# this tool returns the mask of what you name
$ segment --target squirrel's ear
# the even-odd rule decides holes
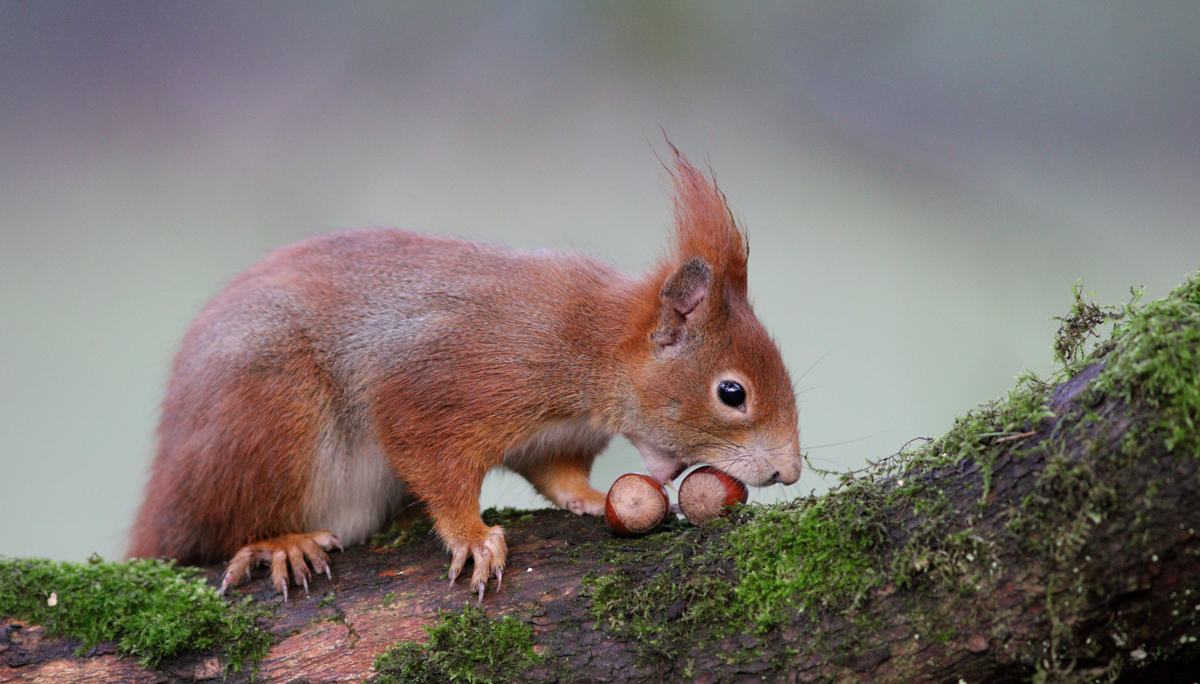
[[[685,326],[688,320],[707,296],[712,280],[712,269],[701,257],[693,257],[684,262],[677,270],[666,279],[660,292],[661,303],[658,326],[651,338],[661,347],[674,345],[682,340]]]

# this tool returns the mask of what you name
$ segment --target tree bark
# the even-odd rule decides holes
[[[544,663],[521,675],[524,681],[571,682],[749,681],[896,682],[1121,681],[1193,681],[1200,673],[1200,627],[1200,482],[1194,455],[1169,451],[1163,439],[1129,445],[1156,418],[1153,407],[1081,391],[1101,373],[1098,364],[1055,389],[1048,404],[1054,415],[1040,421],[1025,435],[995,439],[997,457],[986,465],[971,460],[895,477],[919,478],[945,492],[955,510],[937,528],[938,535],[974,535],[982,551],[940,567],[975,587],[964,594],[962,581],[946,584],[930,570],[903,582],[877,584],[855,607],[832,605],[793,613],[792,621],[760,634],[748,629],[703,646],[680,646],[678,654],[647,654],[634,639],[619,637],[594,616],[586,575],[617,571],[612,552],[623,545],[665,543],[684,535],[701,546],[721,536],[678,523],[641,541],[615,540],[600,520],[545,509],[508,525],[509,562],[500,593],[490,586],[482,606],[490,616],[511,615],[531,626]],[[392,551],[358,546],[332,556],[333,579],[315,578],[307,595],[297,589],[267,626],[278,640],[260,667],[258,681],[361,681],[371,677],[375,655],[400,640],[424,641],[439,611],[456,611],[473,599],[462,582],[450,587],[445,578],[448,561],[435,539],[426,536]],[[104,645],[77,659],[72,642],[47,638],[39,626],[0,620],[0,680],[189,682],[221,677],[223,663],[212,653],[195,653],[149,671]],[[874,549],[882,568],[917,539],[924,513],[902,505],[887,512],[888,532]],[[262,602],[280,602],[262,570],[240,592]],[[664,568],[625,568],[631,576],[650,577]],[[248,681],[249,671],[230,675],[228,681]],[[215,585],[222,568],[206,571]],[[666,619],[680,607],[661,606]]]

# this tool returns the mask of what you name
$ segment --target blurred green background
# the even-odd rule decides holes
[[[894,452],[909,438],[943,433],[957,414],[1005,392],[1023,368],[1051,371],[1051,340],[1077,278],[1103,302],[1117,302],[1137,285],[1160,297],[1200,264],[1200,14],[1193,3],[997,3],[832,1],[772,3],[662,2],[460,3],[8,2],[0,9],[0,553],[80,560],[93,552],[121,556],[144,483],[167,366],[188,321],[221,285],[272,248],[324,230],[390,224],[526,247],[579,248],[636,272],[661,253],[669,223],[660,126],[692,160],[711,167],[751,237],[751,296],[801,385],[801,439],[818,466],[842,470]],[[495,474],[486,482],[484,505],[544,506],[518,476]],[[593,483],[603,490],[622,472],[642,469],[635,451],[622,441],[598,461]],[[757,490],[760,502],[826,488],[808,472],[795,487]]]

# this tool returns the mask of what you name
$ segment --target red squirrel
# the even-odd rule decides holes
[[[752,486],[797,482],[801,469],[797,410],[791,381],[776,345],[753,312],[747,294],[747,241],[716,184],[676,152],[674,238],[666,256],[647,274],[633,278],[589,256],[569,252],[527,251],[391,229],[367,229],[319,235],[276,250],[238,276],[206,305],[187,331],[174,361],[158,428],[158,446],[128,556],[163,557],[190,564],[230,561],[221,591],[247,578],[252,564],[269,561],[275,587],[287,598],[289,561],[294,582],[306,586],[310,571],[330,573],[326,551],[366,540],[406,505],[421,503],[450,554],[450,583],[473,558],[470,588],[481,600],[490,577],[500,586],[507,551],[502,527],[484,525],[478,502],[487,471],[500,466],[520,473],[548,500],[577,514],[603,515],[606,497],[588,483],[592,461],[616,433],[634,443],[653,478],[667,483],[692,464],[705,462]]]

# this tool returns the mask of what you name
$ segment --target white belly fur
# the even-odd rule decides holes
[[[368,429],[349,437],[331,426],[324,431],[318,444],[308,499],[305,503],[306,519],[310,530],[328,529],[346,545],[363,542],[380,529],[383,524],[406,503],[406,485],[395,476],[381,446]]]

